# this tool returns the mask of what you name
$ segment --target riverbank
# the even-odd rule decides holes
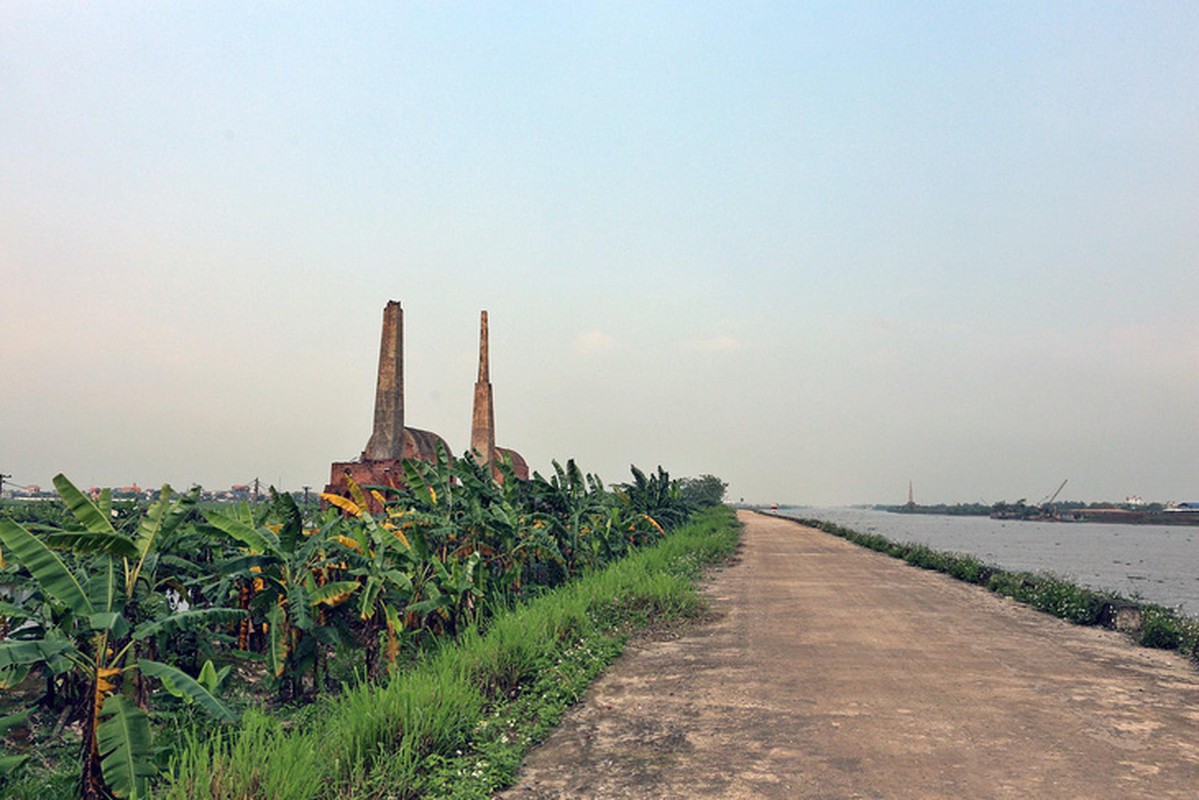
[[[1117,594],[1199,616],[1199,582],[1193,566],[1199,562],[1199,537],[1195,528],[1184,526],[1152,526],[1101,524],[1076,525],[1045,522],[993,520],[987,517],[955,517],[885,513],[867,508],[781,508],[778,515],[796,519],[819,519],[865,533],[882,535],[893,542],[923,544],[938,551],[964,553],[1013,572],[1051,573],[1097,591]]]
[[[1125,633],[1142,646],[1178,651],[1194,660],[1199,657],[1199,621],[1157,604],[1147,603],[1113,593],[1089,589],[1052,574],[1008,571],[966,554],[934,550],[925,545],[894,541],[878,534],[860,532],[829,522],[814,519],[796,521],[921,568],[940,572],[1026,604],[1038,610],[1079,625],[1100,626]]]
[[[1138,648],[1114,631],[1070,625],[987,591],[864,549],[796,522],[741,512],[745,527],[740,562],[714,575],[708,587],[715,621],[687,629],[676,638],[635,641],[543,746],[531,754],[507,800],[640,797],[678,798],[886,797],[892,800],[939,798],[1191,798],[1199,781],[1199,748],[1193,742],[1199,695],[1199,672],[1175,653]]]
[[[1158,512],[1111,508],[1102,508],[1094,509],[1089,508],[1074,510],[1068,513],[1077,517],[1077,521],[1096,523],[1149,525],[1180,525],[1199,526],[1199,513],[1190,511],[1169,512],[1169,511]]]

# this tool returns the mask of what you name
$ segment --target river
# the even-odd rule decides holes
[[[1177,608],[1192,616],[1199,615],[1199,527],[1002,521],[983,517],[963,517],[896,513],[853,508],[799,508],[784,508],[777,513],[798,518],[814,518],[830,521],[859,531],[877,533],[898,542],[924,543],[935,549],[972,554],[985,561],[1010,570],[1053,573],[1090,587]]]

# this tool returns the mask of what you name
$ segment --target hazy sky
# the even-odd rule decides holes
[[[9,3],[0,4],[0,471],[45,486],[58,470],[85,484],[324,484],[330,462],[358,455],[370,434],[380,318],[389,298],[405,306],[407,424],[439,432],[459,454],[468,447],[479,309],[490,310],[498,443],[521,451],[536,470],[570,457],[611,483],[628,478],[628,464],[728,479],[733,499],[810,503],[903,502],[912,479],[919,502],[1038,499],[1069,477],[1068,499],[1199,500],[1199,11],[1195,2],[811,3]]]

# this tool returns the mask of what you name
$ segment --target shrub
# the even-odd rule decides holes
[[[1183,638],[1183,627],[1172,611],[1157,605],[1145,605],[1141,607],[1142,615],[1142,626],[1137,639],[1138,643],[1147,647],[1166,649],[1179,649]]]

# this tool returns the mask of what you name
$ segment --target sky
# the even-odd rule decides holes
[[[357,456],[370,434],[382,308],[392,298],[404,303],[407,424],[440,433],[458,454],[468,449],[480,309],[489,310],[498,444],[519,450],[538,471],[569,458],[610,483],[629,479],[628,465],[726,479],[731,499],[815,505],[906,502],[910,480],[918,503],[1037,500],[1068,478],[1062,499],[1199,500],[1199,11],[1194,2],[430,3],[68,3],[11,1],[0,4],[0,471],[17,483],[46,485],[60,471],[80,485],[269,483],[287,489],[327,482],[330,462]]]

